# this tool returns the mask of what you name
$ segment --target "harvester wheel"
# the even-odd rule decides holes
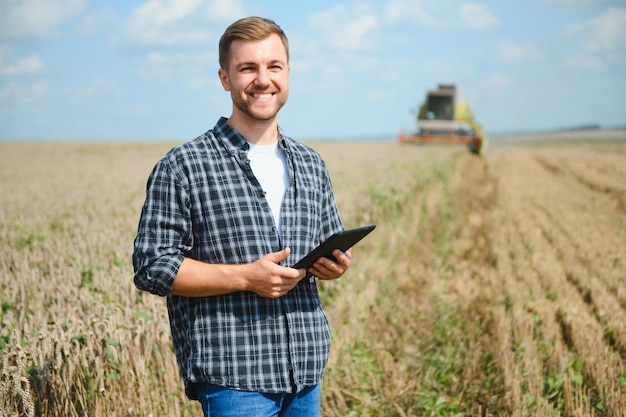
[[[469,146],[469,150],[474,154],[479,155],[484,155],[486,151],[486,141],[485,139],[477,135]]]

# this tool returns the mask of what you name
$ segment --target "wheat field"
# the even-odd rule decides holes
[[[626,416],[626,141],[516,144],[495,144],[482,159],[457,146],[416,146],[385,142],[308,142],[324,156],[330,171],[340,209],[347,227],[376,223],[377,229],[354,249],[353,266],[341,280],[319,283],[333,335],[331,356],[322,387],[322,416]],[[130,255],[149,169],[174,143],[0,142],[0,416],[200,416],[199,404],[185,399],[171,344],[164,299],[135,290]]]

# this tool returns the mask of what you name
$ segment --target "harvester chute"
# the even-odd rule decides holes
[[[487,141],[481,124],[475,122],[473,112],[466,99],[454,84],[439,84],[438,89],[427,92],[425,102],[421,105],[417,117],[418,132],[412,135],[406,135],[400,131],[399,139],[400,143],[412,142],[421,143],[451,143],[466,144],[471,152],[483,155],[486,150]]]

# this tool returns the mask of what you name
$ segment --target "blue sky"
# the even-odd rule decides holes
[[[298,139],[374,138],[395,136],[400,129],[415,130],[414,112],[426,92],[440,83],[456,83],[465,93],[488,133],[550,129],[598,123],[605,127],[626,126],[626,2],[622,0],[460,0],[376,0],[342,1],[150,0],[132,1],[76,0],[0,0],[0,139],[156,140],[187,140],[212,128],[219,116],[230,116],[231,104],[217,77],[217,41],[226,27],[236,19],[250,14],[272,18],[288,33],[291,49],[290,97],[278,120],[288,135]]]

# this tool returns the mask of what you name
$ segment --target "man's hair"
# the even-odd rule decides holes
[[[252,40],[257,41],[265,39],[273,34],[277,34],[280,38],[285,48],[287,56],[287,60],[289,60],[289,50],[287,37],[281,28],[273,21],[269,19],[255,16],[251,16],[238,20],[230,25],[223,34],[219,42],[219,64],[222,69],[227,70],[228,68],[230,56],[230,48],[233,41],[238,40]]]

